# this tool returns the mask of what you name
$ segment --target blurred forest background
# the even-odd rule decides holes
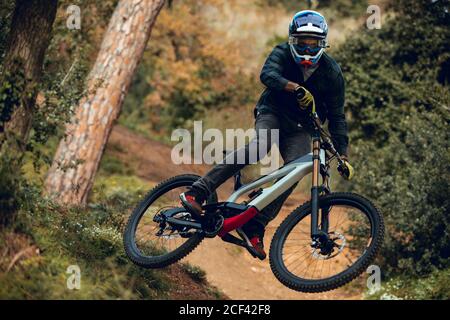
[[[336,182],[335,189],[361,193],[374,201],[384,215],[387,229],[385,246],[376,263],[382,268],[383,289],[375,294],[366,293],[361,297],[371,299],[450,299],[450,220],[450,140],[448,127],[450,119],[450,22],[448,1],[422,0],[370,1],[382,8],[381,30],[369,30],[366,25],[368,1],[360,0],[315,1],[273,0],[167,0],[158,16],[142,58],[135,72],[105,151],[85,202],[68,206],[45,195],[46,175],[53,162],[55,153],[78,104],[90,95],[87,78],[94,64],[110,20],[119,1],[72,0],[46,1],[55,11],[54,21],[49,17],[48,47],[42,50],[42,74],[33,80],[21,71],[20,61],[8,61],[11,48],[10,37],[14,23],[14,8],[27,1],[3,0],[0,11],[0,298],[176,298],[174,275],[182,272],[191,289],[178,295],[198,294],[194,298],[222,298],[222,293],[207,283],[205,272],[185,262],[168,270],[144,271],[129,264],[122,249],[121,238],[124,216],[145,192],[162,177],[178,174],[162,162],[160,172],[141,174],[133,153],[125,157],[121,139],[137,140],[154,147],[155,153],[172,144],[170,138],[173,128],[192,128],[194,120],[204,120],[204,128],[252,128],[254,120],[252,110],[263,88],[259,81],[259,72],[267,55],[275,44],[286,41],[289,20],[295,12],[307,8],[315,8],[326,16],[330,26],[330,53],[342,67],[346,81],[346,110],[350,131],[350,159],[356,170],[356,177],[350,183]],[[14,113],[22,107],[30,128],[19,143],[8,144],[7,135]],[[68,291],[65,286],[67,266],[74,261],[84,269],[82,291]],[[81,30],[70,30],[66,25],[68,7],[74,4],[81,8]]]

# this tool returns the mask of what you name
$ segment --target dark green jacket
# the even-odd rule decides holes
[[[347,128],[344,111],[345,89],[344,79],[340,68],[336,61],[327,54],[324,53],[319,61],[319,66],[307,80],[306,83],[303,79],[303,74],[299,67],[295,62],[291,54],[289,46],[286,42],[275,47],[267,59],[263,67],[260,77],[263,84],[267,87],[261,96],[255,110],[255,114],[269,112],[277,114],[281,120],[285,130],[298,130],[298,128],[304,118],[298,106],[295,95],[284,90],[288,80],[300,84],[309,90],[313,95],[315,99],[317,112],[323,124],[328,118],[328,129],[334,141],[337,151],[341,154],[347,154],[348,139]]]

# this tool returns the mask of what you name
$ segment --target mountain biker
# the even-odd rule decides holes
[[[324,52],[328,45],[327,41],[328,27],[324,16],[312,10],[304,10],[295,14],[289,26],[289,42],[277,45],[267,59],[262,69],[260,79],[266,87],[260,98],[254,111],[255,119],[256,137],[249,144],[229,154],[223,162],[217,165],[204,176],[194,183],[190,189],[180,195],[181,203],[196,218],[202,215],[201,205],[214,190],[249,163],[249,150],[256,150],[252,146],[258,148],[257,161],[262,156],[259,151],[259,146],[266,146],[268,150],[274,142],[270,140],[270,135],[259,134],[261,129],[279,129],[279,147],[282,158],[287,163],[311,152],[311,141],[305,110],[311,107],[312,96],[315,101],[316,111],[322,123],[328,118],[328,128],[336,148],[344,160],[348,162],[347,151],[348,141],[346,121],[344,111],[344,79],[341,69],[334,59]],[[252,250],[260,260],[266,257],[263,244],[265,226],[277,215],[286,199],[294,189],[294,185],[249,222],[241,227],[253,246]],[[244,155],[247,162],[240,164],[235,160],[244,158],[238,156]]]

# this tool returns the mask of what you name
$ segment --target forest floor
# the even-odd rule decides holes
[[[287,288],[279,282],[272,273],[267,259],[263,261],[252,258],[245,249],[224,242],[218,238],[206,240],[183,261],[198,266],[206,272],[208,282],[217,287],[226,295],[232,299],[358,299],[362,299],[361,291],[357,289],[351,284],[335,290],[318,294],[310,294],[297,292]],[[133,167],[137,176],[142,179],[153,184],[158,183],[164,179],[180,174],[191,173],[204,174],[210,166],[202,165],[175,165],[170,160],[171,148],[165,144],[147,139],[132,132],[124,127],[116,126],[113,130],[106,149],[108,154]],[[271,222],[267,229],[264,241],[267,251],[270,246],[270,242],[276,229],[286,216],[299,205],[306,201],[308,196],[297,191],[286,201],[282,210],[276,219]],[[219,189],[219,198],[223,198],[232,189],[229,182]],[[359,282],[363,281],[360,277]]]

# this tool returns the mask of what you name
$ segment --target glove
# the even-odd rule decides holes
[[[309,109],[313,109],[314,103],[314,98],[312,94],[305,88],[301,86],[298,86],[295,91],[295,92],[299,106],[301,109],[305,110]]]
[[[344,155],[343,158],[343,163],[338,165],[337,169],[341,176],[346,180],[351,180],[354,174],[354,169],[347,160],[347,159]]]

